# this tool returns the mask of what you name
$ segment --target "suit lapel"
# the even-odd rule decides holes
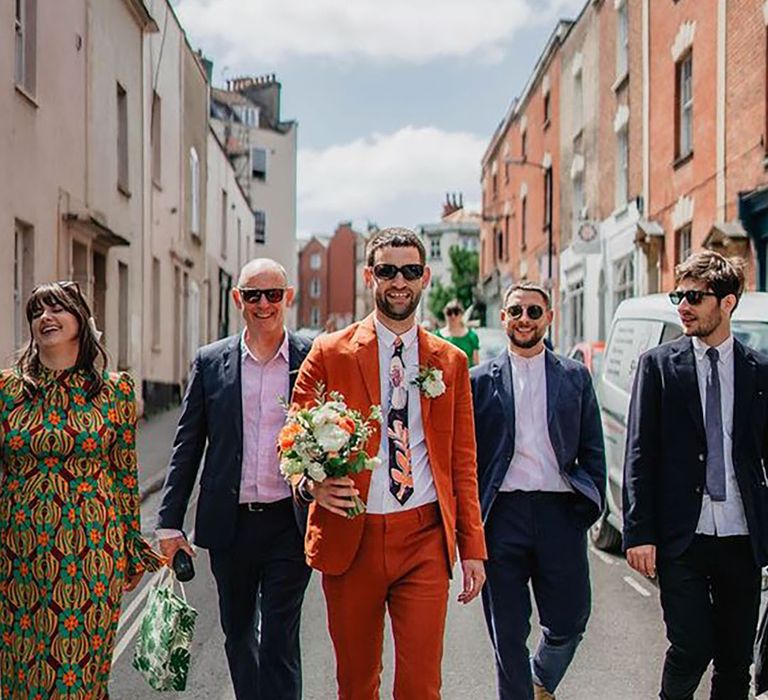
[[[296,337],[292,332],[288,331],[289,355],[289,389],[288,398],[292,395],[295,382],[299,369],[304,358],[299,349],[296,339]]]
[[[547,395],[547,422],[551,438],[553,421],[555,420],[557,402],[560,391],[562,379],[561,363],[554,353],[545,348],[545,375]]]
[[[682,341],[677,352],[671,356],[672,367],[683,389],[689,400],[686,401],[689,411],[698,432],[703,436],[705,435],[704,422],[699,389],[692,341],[687,338]]]
[[[373,315],[370,315],[360,323],[354,335],[353,342],[355,349],[355,357],[366,388],[371,405],[381,405],[381,394],[378,349],[378,344],[374,326]]]
[[[741,433],[749,424],[749,420],[754,393],[754,389],[757,385],[757,368],[752,357],[747,354],[744,347],[738,340],[734,339],[734,397],[733,420],[733,448],[735,452]]]
[[[502,404],[503,411],[505,418],[504,423],[510,438],[514,444],[515,436],[515,413],[514,392],[513,388],[511,362],[507,351],[505,350],[492,361],[492,367],[491,371],[497,394]]]
[[[440,347],[432,335],[419,326],[417,333],[419,367],[440,367]],[[422,416],[422,423],[426,432],[431,425],[430,420],[430,412],[433,399],[426,397],[424,393],[419,390],[421,412]]]
[[[241,335],[233,337],[225,352],[224,360],[222,368],[223,376],[223,385],[228,388],[228,392],[231,397],[231,404],[235,419],[234,424],[237,436],[238,446],[242,446],[243,432],[242,398],[241,375],[242,358],[241,349]]]

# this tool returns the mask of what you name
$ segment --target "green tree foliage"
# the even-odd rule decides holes
[[[451,284],[445,286],[438,280],[432,282],[428,299],[428,307],[430,314],[441,322],[444,322],[443,308],[448,301],[455,298],[459,299],[464,307],[468,308],[474,301],[474,290],[478,282],[479,266],[479,257],[477,252],[466,250],[458,246],[452,246],[449,251]]]

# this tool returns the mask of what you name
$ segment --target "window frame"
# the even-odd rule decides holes
[[[685,52],[675,65],[675,160],[680,161],[689,158],[693,153],[694,148],[693,139],[694,132],[693,127],[694,109],[693,70],[693,53],[692,49]],[[688,93],[686,100],[686,88]]]

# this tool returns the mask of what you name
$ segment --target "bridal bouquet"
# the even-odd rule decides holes
[[[372,406],[367,419],[358,411],[348,407],[342,394],[335,392],[326,393],[324,385],[320,384],[316,387],[315,405],[307,408],[300,408],[294,405],[287,407],[287,420],[278,437],[278,448],[280,455],[280,471],[286,479],[292,481],[298,476],[306,476],[318,483],[328,477],[340,477],[358,473],[366,469],[373,470],[379,463],[379,458],[369,458],[365,451],[366,444],[375,429],[374,422],[381,422],[381,411],[379,406]],[[365,511],[365,505],[359,497],[354,496],[355,505],[348,510],[348,517],[354,517]]]

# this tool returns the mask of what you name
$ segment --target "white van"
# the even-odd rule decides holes
[[[629,299],[620,304],[613,319],[600,374],[596,383],[596,390],[601,412],[608,473],[606,511],[590,530],[591,540],[597,548],[607,550],[617,549],[621,545],[622,519],[622,489],[627,417],[634,376],[639,356],[648,349],[679,337],[683,333],[676,309],[665,293]],[[733,336],[748,346],[768,354],[768,293],[744,293],[733,316],[732,325]]]

